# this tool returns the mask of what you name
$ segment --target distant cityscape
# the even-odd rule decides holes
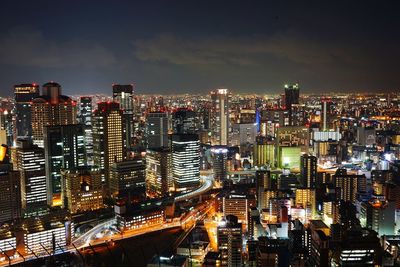
[[[217,88],[203,95],[139,95],[132,84],[112,84],[109,95],[65,96],[61,85],[50,81],[42,86],[35,84],[19,84],[14,86],[14,96],[0,98],[0,262],[0,266],[302,266],[398,266],[400,241],[400,97],[398,93],[374,94],[301,94],[301,83],[282,85],[282,95],[236,95],[233,90]]]

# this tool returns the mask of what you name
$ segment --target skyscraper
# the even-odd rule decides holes
[[[242,266],[242,224],[238,222],[238,218],[233,215],[228,215],[223,223],[217,227],[217,234],[218,248],[221,255],[221,266]]]
[[[93,149],[92,123],[92,110],[93,112],[92,103],[92,98],[87,96],[83,96],[80,98],[79,113],[79,122],[84,125],[86,151],[88,159],[88,163],[92,163]]]
[[[229,119],[230,98],[230,94],[228,89],[217,89],[211,92],[212,107],[211,108],[211,123],[210,127],[212,131],[213,145],[228,145],[228,138],[230,126]]]
[[[216,181],[220,181],[222,182],[226,180],[227,178],[227,167],[228,153],[228,149],[224,146],[216,146],[211,149],[213,158],[213,166],[214,178]]]
[[[39,85],[34,83],[32,84],[20,84],[14,86],[15,101],[16,135],[18,137],[29,137],[32,135],[31,114],[31,101],[39,96]]]
[[[44,140],[46,160],[46,174],[47,180],[48,202],[49,205],[58,206],[62,205],[61,192],[61,169],[73,170],[79,167],[86,166],[87,162],[86,154],[84,125],[78,124],[73,124],[71,125],[67,125],[49,126],[45,127],[44,132],[45,139]]]
[[[125,118],[124,120],[126,125],[124,126],[126,133],[125,142],[126,142],[125,146],[129,149],[131,145],[133,134],[133,127],[134,129],[133,120],[134,107],[133,98],[133,84],[128,85],[112,84],[113,94],[113,101],[118,102]]]
[[[174,180],[175,189],[178,191],[183,191],[198,185],[200,181],[200,144],[198,136],[193,134],[177,134],[172,136],[172,172]]]
[[[286,109],[290,110],[292,108],[292,104],[299,104],[299,89],[300,91],[299,84],[297,83],[291,85],[285,84],[285,105]]]
[[[173,188],[173,181],[171,171],[171,153],[169,149],[165,148],[160,149],[146,150],[146,190],[148,195],[152,195],[161,197],[167,195],[170,189]]]
[[[147,148],[153,149],[152,148],[168,147],[168,120],[167,113],[163,112],[152,112],[147,114],[146,124],[146,128]]]
[[[124,128],[125,126],[123,113],[120,109],[118,103],[114,102],[102,102],[98,104],[98,108],[93,112],[93,151],[94,165],[99,167],[102,175],[102,182],[107,184],[108,186],[111,168],[114,162],[119,162],[126,158],[126,150],[124,144],[126,135],[124,133]]]
[[[196,112],[190,109],[186,108],[181,108],[174,112],[172,117],[173,123],[172,128],[173,126],[173,133],[176,134],[193,134],[197,133],[199,125],[197,115],[196,117]]]
[[[21,216],[21,198],[20,177],[20,173],[11,169],[11,164],[4,163],[0,163],[0,224],[7,221],[13,221],[19,219]]]
[[[50,82],[43,85],[42,91],[42,95],[32,100],[31,113],[32,111],[32,128],[33,142],[39,146],[44,148],[44,143],[43,139],[44,135],[44,126],[75,124],[76,122],[76,103],[70,97],[62,95],[61,87],[58,83]]]
[[[311,188],[315,188],[315,185],[317,177],[317,158],[314,156],[306,154],[303,154],[300,158],[300,165],[301,179],[301,183],[303,187]]]
[[[15,160],[14,164],[16,168],[20,173],[21,179],[21,192],[22,208],[26,215],[36,211],[41,208],[46,208],[47,204],[46,178],[45,163],[45,154],[44,149],[32,144],[32,141],[28,140],[17,140],[17,146],[13,148],[15,155]]]
[[[130,193],[128,192],[140,188],[145,188],[145,183],[146,175],[145,177],[146,166],[144,160],[141,158],[134,158],[130,159],[113,163],[111,170],[111,174],[109,180],[109,189],[112,196],[116,197],[122,195]]]

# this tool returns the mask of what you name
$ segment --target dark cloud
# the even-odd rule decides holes
[[[83,67],[102,67],[112,65],[116,63],[116,59],[112,52],[108,51],[104,46],[91,42],[83,40],[79,40],[57,41],[47,38],[39,31],[31,29],[26,29],[19,28],[10,30],[7,34],[3,34],[0,40],[0,64],[20,66],[27,66],[45,68]]]

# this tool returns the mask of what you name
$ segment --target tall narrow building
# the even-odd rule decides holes
[[[102,182],[108,186],[111,169],[112,165],[116,162],[119,162],[125,159],[126,155],[126,150],[124,144],[126,135],[124,130],[125,126],[123,112],[120,110],[119,103],[113,102],[102,102],[98,104],[98,108],[93,113],[93,153],[94,165],[99,167],[101,172]]]
[[[21,196],[22,206],[25,216],[29,217],[32,214],[36,214],[47,207],[46,175],[45,166],[45,154],[44,149],[32,144],[31,140],[22,139],[16,142],[17,146],[13,148],[15,155],[15,169],[20,172],[21,180]]]
[[[126,143],[125,146],[129,149],[131,145],[133,134],[134,125],[133,116],[134,111],[133,100],[133,95],[134,93],[132,84],[126,85],[114,84],[112,85],[113,93],[113,98],[114,102],[118,102],[125,118],[125,130],[126,135],[125,139]]]
[[[229,118],[230,98],[230,94],[228,89],[217,89],[211,92],[212,107],[211,108],[211,123],[210,127],[212,132],[213,145],[228,145],[228,140],[230,128]]]
[[[11,222],[21,218],[21,198],[20,177],[20,173],[11,169],[11,164],[3,163],[0,162],[0,224],[3,224],[3,222]]]
[[[44,147],[44,127],[46,126],[59,125],[76,124],[77,120],[77,113],[76,102],[69,97],[62,94],[61,86],[57,83],[51,82],[43,85],[42,91],[42,95],[32,100],[31,112],[32,116],[32,129],[33,143],[41,147]]]
[[[298,83],[296,83],[291,85],[285,84],[285,105],[286,109],[290,110],[291,109],[293,104],[299,104],[299,94],[300,88]]]
[[[200,142],[198,136],[193,134],[177,134],[172,136],[172,142],[171,146],[172,154],[172,174],[174,179],[175,191],[184,191],[188,189],[199,185],[200,179]]]
[[[45,127],[44,132],[45,139],[44,139],[46,162],[46,168],[48,204],[54,206],[58,206],[62,205],[61,192],[61,171],[64,169],[69,170],[73,170],[87,165],[86,148],[84,140],[85,137],[84,126],[80,124],[73,124],[71,125],[67,125],[49,126]]]
[[[301,183],[303,187],[310,188],[315,188],[315,185],[317,177],[317,158],[314,156],[306,154],[303,154],[300,158],[300,165]]]
[[[79,122],[84,125],[86,151],[88,159],[88,164],[92,166],[93,147],[92,126],[92,113],[93,109],[92,104],[92,98],[88,96],[83,96],[80,98],[79,113]]]
[[[29,137],[32,135],[31,114],[31,101],[39,96],[39,85],[34,83],[32,84],[20,84],[14,86],[15,104],[15,117],[16,137]]]
[[[163,112],[152,112],[147,115],[146,122],[146,130],[147,148],[151,149],[158,148],[167,147],[169,146],[168,133],[168,120],[167,113]]]

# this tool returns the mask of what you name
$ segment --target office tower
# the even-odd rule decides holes
[[[14,134],[13,133],[13,115],[10,110],[4,109],[4,110],[0,108],[0,140],[1,142],[9,147],[13,145]]]
[[[366,202],[361,203],[361,206],[359,214],[359,218],[361,226],[376,231],[379,236],[388,235],[392,235],[396,234],[395,231],[396,222],[395,217],[396,211],[396,203],[392,201],[388,201],[376,199],[372,198],[372,199]]]
[[[260,135],[265,136],[275,136],[277,129],[284,126],[289,126],[290,124],[290,113],[288,110],[284,109],[272,108],[268,108],[270,109],[265,109],[261,110],[260,115]]]
[[[300,158],[301,152],[308,153],[309,147],[309,128],[300,126],[287,126],[278,128],[276,141],[277,145],[278,159],[278,166],[282,168],[300,168]]]
[[[327,131],[330,129],[331,117],[331,111],[332,101],[329,99],[323,99],[321,103],[322,108],[321,119],[321,124],[320,129],[323,131]]]
[[[168,120],[167,113],[163,112],[153,112],[147,114],[146,123],[146,128],[147,148],[153,149],[152,148],[168,147]]]
[[[221,266],[242,266],[242,224],[238,222],[238,218],[232,215],[228,215],[224,221],[217,227],[217,238],[218,248],[221,255]]]
[[[103,208],[103,195],[101,179],[101,175],[99,171],[95,169],[92,170],[88,167],[83,167],[70,170],[61,170],[62,184],[62,193],[63,207],[69,210],[72,214],[80,212],[95,210]]]
[[[72,124],[70,125],[66,125],[50,126],[44,127],[44,142],[46,161],[46,172],[48,196],[48,204],[54,206],[58,206],[62,205],[61,192],[61,169],[72,170],[81,167],[86,166],[87,162],[86,154],[84,125],[80,124]]]
[[[269,138],[262,136],[258,136],[256,139],[256,143],[254,144],[253,165],[256,166],[260,167],[268,165],[272,168],[276,166],[275,149],[275,141],[274,141],[270,138]]]
[[[196,112],[190,109],[186,108],[180,108],[172,114],[172,124],[173,133],[176,134],[195,134],[198,132],[199,128],[199,123]]]
[[[214,179],[221,182],[225,181],[227,178],[227,166],[228,154],[228,150],[226,146],[215,146],[211,149],[213,160],[213,165]]]
[[[228,145],[228,139],[230,128],[229,118],[230,98],[230,94],[228,89],[217,89],[211,92],[212,107],[211,108],[211,123],[210,127],[212,132],[213,145]]]
[[[98,107],[93,114],[93,123],[92,127],[93,133],[93,153],[94,165],[99,167],[102,175],[102,182],[108,186],[111,169],[113,163],[122,161],[126,156],[126,152],[124,144],[125,140],[124,127],[125,126],[123,114],[119,107],[119,104],[115,102],[102,102],[98,103]]]
[[[31,112],[31,101],[39,96],[39,85],[32,83],[34,84],[20,84],[14,86],[15,104],[15,109],[16,137],[32,137]]]
[[[166,148],[159,148],[161,149],[147,150],[146,153],[146,187],[147,195],[161,197],[167,195],[173,186],[172,172],[171,168],[172,158],[170,150]]]
[[[243,194],[241,193],[232,192],[222,198],[223,202],[222,204],[224,216],[233,215],[237,218],[239,222],[243,224],[247,224],[248,220],[248,212],[251,208],[256,206],[255,199],[255,195],[251,195]]]
[[[289,110],[291,110],[293,104],[299,104],[299,85],[300,84],[296,83],[292,85],[285,84],[287,85],[284,86],[285,90],[285,108]]]
[[[140,158],[134,158],[118,162],[114,162],[111,168],[111,174],[109,180],[109,188],[111,195],[115,197],[129,193],[129,192],[139,188],[145,188],[145,181],[146,177],[145,174],[146,170],[146,166],[144,160]]]
[[[171,147],[172,157],[172,173],[174,181],[175,190],[180,191],[184,191],[192,187],[199,185],[200,179],[200,144],[198,136],[193,134],[186,134],[182,135],[174,134],[172,137],[172,143]]]
[[[92,113],[93,109],[92,104],[92,98],[88,96],[83,96],[80,98],[79,113],[79,122],[84,125],[85,136],[86,154],[87,152],[88,163],[92,163],[93,149],[92,123]]]
[[[20,176],[20,172],[11,170],[11,164],[4,163],[0,163],[0,224],[5,222],[18,220],[21,216],[21,199]]]
[[[127,149],[131,148],[132,139],[133,135],[134,127],[134,116],[133,89],[133,84],[128,85],[112,84],[113,96],[113,101],[118,102],[125,118],[125,131],[126,135],[125,140],[125,145]]]
[[[356,197],[358,192],[366,192],[366,177],[364,174],[360,175],[352,174],[347,174],[346,169],[338,169],[333,177],[335,187],[340,188],[340,199],[346,201],[350,201],[354,203],[356,201]]]
[[[295,201],[296,207],[303,208],[305,211],[305,218],[301,218],[306,222],[310,220],[315,216],[316,208],[316,193],[315,189],[309,188],[297,188],[295,194]]]
[[[249,146],[249,145],[254,143],[256,139],[257,133],[257,124],[253,123],[248,124],[242,123],[238,124],[233,124],[232,128],[232,132],[231,145],[234,146]]]
[[[317,177],[317,157],[306,154],[302,154],[300,158],[300,172],[301,178],[300,176],[301,181],[301,185],[304,187],[311,188],[315,188],[315,185]]]
[[[70,97],[62,95],[61,86],[57,83],[51,82],[43,85],[42,91],[42,95],[32,100],[31,112],[32,116],[32,130],[33,142],[39,146],[44,147],[44,126],[61,125],[76,124],[77,113],[76,104]]]
[[[13,148],[15,155],[15,160],[13,163],[16,168],[20,173],[21,179],[21,195],[22,207],[26,216],[39,210],[47,207],[46,173],[45,164],[45,153],[44,149],[32,144],[32,141],[27,139],[21,140],[17,140],[17,146]]]

